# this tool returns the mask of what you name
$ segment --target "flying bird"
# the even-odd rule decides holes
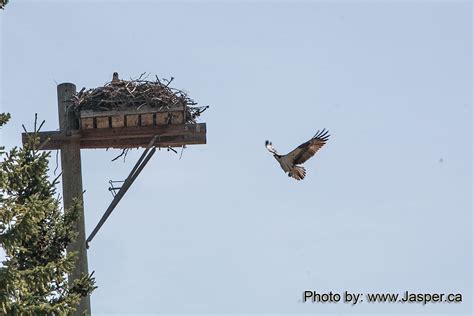
[[[288,174],[289,177],[292,177],[297,180],[301,180],[305,178],[306,172],[305,168],[298,164],[302,164],[315,155],[318,150],[325,145],[330,136],[327,130],[323,129],[323,130],[317,132],[311,139],[297,147],[297,148],[285,155],[279,155],[274,147],[270,141],[266,140],[265,145],[268,151],[273,154],[275,158],[279,163],[284,172]]]

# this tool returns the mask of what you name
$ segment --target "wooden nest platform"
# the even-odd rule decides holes
[[[209,107],[198,107],[196,102],[188,97],[187,93],[181,90],[170,87],[173,78],[160,80],[156,75],[154,81],[147,80],[144,73],[138,79],[120,80],[117,73],[114,73],[112,81],[101,87],[87,90],[84,88],[73,97],[73,109],[80,121],[80,129],[95,129],[129,127],[183,124],[195,124],[198,117]]]
[[[64,83],[61,91],[72,90],[63,101],[58,89],[58,99],[67,104],[64,113],[60,109],[60,120],[67,120],[62,130],[36,133],[41,143],[41,149],[48,150],[61,149],[63,145],[72,142],[77,142],[81,148],[87,149],[110,148],[117,148],[126,150],[130,148],[147,147],[151,139],[156,139],[154,147],[182,147],[188,145],[206,144],[206,124],[197,122],[198,117],[209,107],[198,107],[196,103],[188,97],[186,92],[169,87],[174,78],[150,81],[142,74],[139,78],[130,80],[120,80],[117,73],[113,73],[113,80],[101,87],[87,90],[84,88],[76,94],[74,84]],[[31,135],[25,131],[22,135],[25,144]]]

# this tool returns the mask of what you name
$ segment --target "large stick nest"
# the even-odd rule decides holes
[[[73,104],[74,110],[78,113],[84,110],[89,110],[98,112],[125,109],[139,109],[145,106],[164,110],[182,106],[186,107],[186,123],[195,123],[197,118],[203,112],[209,107],[207,106],[195,106],[198,104],[189,97],[185,91],[170,87],[170,84],[174,78],[161,80],[156,76],[154,81],[147,80],[148,75],[142,74],[137,79],[125,80],[120,80],[117,73],[114,73],[113,80],[107,83],[103,86],[87,90],[84,88],[73,97]]]

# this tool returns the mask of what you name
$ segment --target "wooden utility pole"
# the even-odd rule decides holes
[[[69,208],[73,205],[75,198],[80,204],[79,217],[75,224],[75,230],[78,234],[77,239],[67,247],[67,251],[77,253],[74,271],[69,275],[69,282],[73,281],[88,273],[87,251],[86,244],[81,165],[81,149],[114,148],[147,148],[142,156],[144,163],[132,170],[131,177],[124,185],[130,186],[157,148],[179,147],[195,144],[206,144],[206,123],[186,123],[186,116],[184,112],[181,117],[182,121],[178,123],[172,121],[164,125],[158,118],[158,114],[141,113],[138,108],[129,113],[103,112],[99,116],[110,116],[105,119],[101,117],[87,117],[93,123],[86,128],[80,127],[80,120],[73,111],[71,99],[76,93],[76,86],[71,83],[63,83],[57,86],[58,99],[59,131],[40,132],[37,134],[43,150],[61,150],[62,179],[64,208]],[[83,316],[85,312],[89,315],[91,314],[90,300],[88,296],[82,299],[73,316]],[[92,233],[90,237],[92,239],[111,211],[116,205],[126,190],[122,190],[102,219],[98,227]],[[120,122],[127,121],[128,115],[136,118],[136,124],[132,126],[127,125],[119,127],[113,126],[114,119],[118,117]],[[23,132],[22,137],[23,144],[27,144],[31,135]],[[149,149],[151,153],[145,159],[145,154]]]
[[[62,178],[64,209],[71,208],[76,198],[79,205],[79,216],[74,226],[75,230],[78,234],[77,238],[67,248],[67,252],[77,252],[77,257],[74,270],[69,276],[69,283],[79,278],[84,274],[88,275],[88,267],[86,246],[85,239],[85,227],[81,165],[80,141],[76,140],[62,142],[60,147],[61,155]],[[60,132],[65,133],[66,137],[71,137],[71,131],[79,128],[77,120],[71,107],[72,103],[70,101],[76,92],[76,86],[71,83],[63,83],[57,86],[58,102],[58,111]],[[83,315],[84,313],[91,314],[90,300],[89,296],[82,298],[76,311],[73,316]]]

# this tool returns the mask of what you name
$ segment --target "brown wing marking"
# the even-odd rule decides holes
[[[304,143],[299,146],[294,150],[287,155],[292,156],[295,165],[304,163],[310,158],[315,155],[318,150],[325,145],[330,136],[327,131],[328,130],[324,129],[320,131],[317,131],[315,135],[308,141]]]

